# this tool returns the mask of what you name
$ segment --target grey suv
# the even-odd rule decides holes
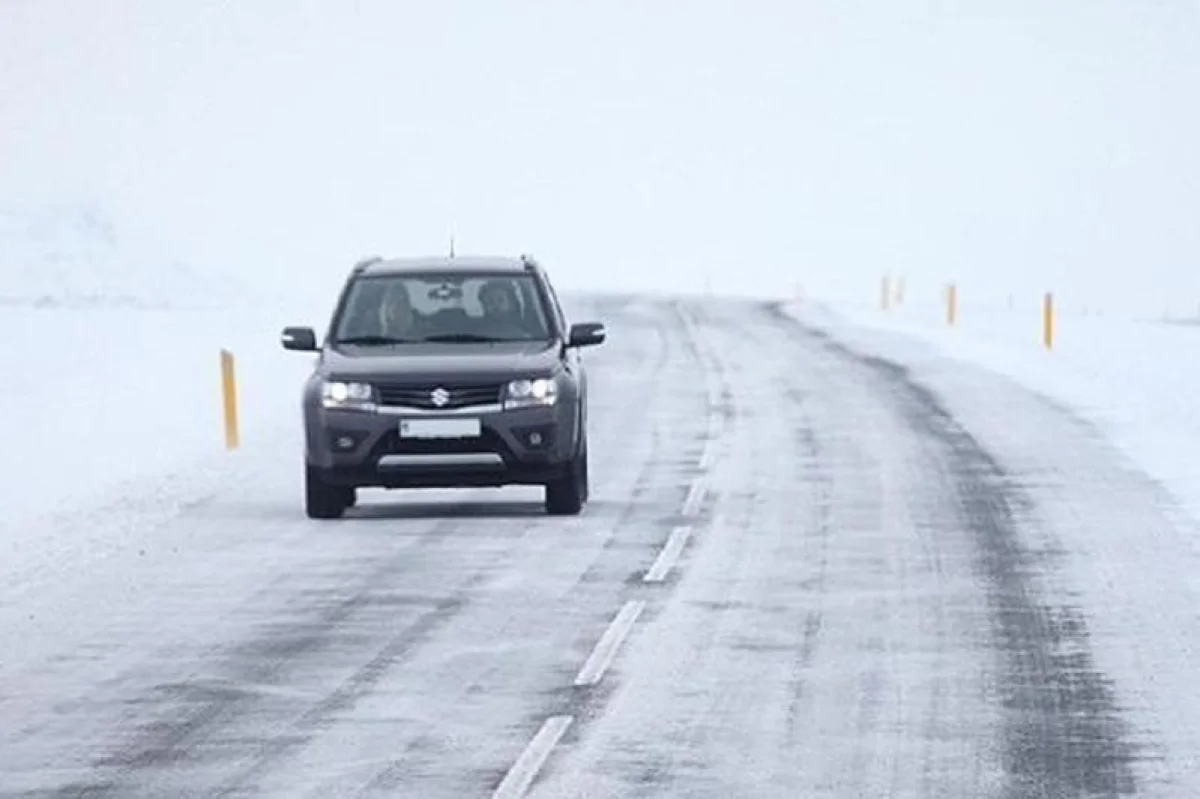
[[[543,485],[546,511],[552,514],[579,514],[588,496],[587,379],[579,348],[603,343],[606,333],[602,323],[569,324],[545,270],[533,258],[451,258],[371,259],[356,264],[345,283],[323,343],[311,328],[289,327],[282,332],[285,349],[319,353],[314,370],[302,391],[306,448],[306,512],[311,518],[336,519],[355,503],[358,487],[396,488]]]

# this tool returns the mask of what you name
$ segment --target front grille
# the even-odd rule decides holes
[[[501,401],[502,384],[483,384],[448,386],[435,385],[415,387],[409,386],[379,385],[377,388],[381,405],[412,407],[431,410],[451,410],[483,405],[492,405]],[[447,400],[443,405],[434,402],[434,393],[440,388],[446,392]]]

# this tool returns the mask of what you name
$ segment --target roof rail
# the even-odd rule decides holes
[[[362,258],[353,265],[352,272],[356,274],[360,273],[370,266],[383,260],[381,256],[368,256],[370,257]]]
[[[523,265],[526,270],[536,270],[539,266],[539,265],[535,258],[530,254],[522,254],[520,258]]]

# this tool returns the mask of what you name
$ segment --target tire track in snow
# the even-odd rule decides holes
[[[878,376],[882,389],[894,396],[915,428],[940,445],[950,465],[960,513],[977,548],[979,568],[987,583],[994,645],[1001,664],[1000,701],[1005,713],[1003,764],[1006,777],[1003,797],[1116,797],[1136,794],[1133,766],[1138,752],[1128,738],[1128,727],[1118,709],[1111,681],[1098,671],[1089,652],[1087,625],[1078,609],[1048,605],[1039,593],[1038,572],[1052,567],[1045,557],[1026,550],[1021,541],[1019,514],[1028,501],[988,452],[945,409],[936,395],[912,380],[903,366],[872,356],[865,356],[837,342],[822,331],[801,325],[775,309],[783,324],[801,330],[830,351],[858,362]]]

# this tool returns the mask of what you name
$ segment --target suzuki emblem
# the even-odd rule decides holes
[[[434,405],[438,407],[443,407],[450,401],[450,394],[446,389],[439,387],[431,392],[431,400]]]

